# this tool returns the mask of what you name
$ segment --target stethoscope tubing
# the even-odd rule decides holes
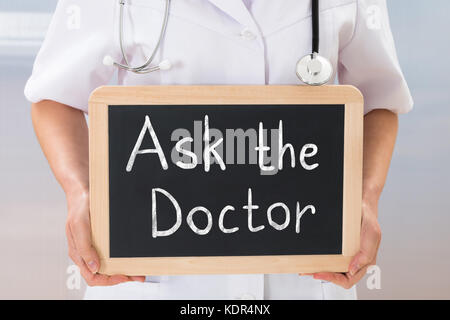
[[[159,66],[149,67],[153,61],[164,37],[167,28],[170,6],[170,0],[166,0],[165,11],[163,22],[158,39],[155,47],[151,55],[143,65],[136,67],[131,67],[127,56],[124,47],[124,12],[125,0],[120,0],[120,14],[119,31],[119,37],[120,49],[122,54],[125,61],[125,65],[114,61],[115,66],[123,69],[129,71],[139,74],[144,74],[159,70]]]
[[[319,53],[319,49],[320,35],[319,37],[320,29],[320,25],[319,4],[319,0],[312,0],[312,51],[313,55],[314,53],[318,54]]]

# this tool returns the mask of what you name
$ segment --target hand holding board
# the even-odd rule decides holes
[[[358,250],[361,205],[362,145],[363,102],[360,93],[350,86],[311,87],[285,86],[152,86],[148,87],[102,87],[94,92],[90,100],[90,164],[91,218],[94,243],[101,257],[101,273],[137,275],[213,273],[287,273],[329,271],[346,272],[351,258]]]

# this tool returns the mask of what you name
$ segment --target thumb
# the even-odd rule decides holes
[[[352,260],[349,267],[349,272],[351,276],[353,276],[358,273],[361,269],[370,263],[370,260],[365,253],[360,251]]]
[[[89,270],[93,273],[98,273],[100,266],[100,261],[97,253],[95,249],[92,245],[89,220],[85,221],[71,224],[72,235],[75,245],[76,249],[78,253],[85,263]]]
[[[80,248],[79,252],[81,257],[82,258],[89,269],[94,274],[98,272],[100,267],[100,262],[97,254],[94,248],[92,246],[86,247],[88,246]]]

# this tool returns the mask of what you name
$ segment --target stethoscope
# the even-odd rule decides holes
[[[333,68],[329,60],[319,55],[319,29],[320,25],[319,14],[319,0],[312,0],[312,53],[305,56],[298,61],[296,67],[296,73],[299,79],[306,84],[314,86],[322,85],[326,83],[331,79],[333,72]],[[165,11],[162,25],[157,43],[150,56],[144,64],[140,66],[134,67],[130,65],[129,61],[124,48],[124,12],[125,0],[119,0],[120,7],[119,36],[119,42],[124,64],[114,61],[111,56],[104,56],[103,64],[110,66],[115,66],[120,69],[132,72],[138,74],[144,74],[162,70],[169,70],[172,66],[169,60],[162,60],[159,64],[151,66],[157,52],[165,35],[167,26],[170,8],[170,0],[165,0]]]
[[[169,70],[172,66],[169,60],[162,60],[159,64],[155,66],[151,66],[151,62],[152,63],[164,37],[168,21],[170,6],[170,0],[166,0],[164,17],[162,25],[157,43],[150,56],[144,64],[136,67],[132,67],[129,62],[128,58],[125,52],[123,36],[124,32],[124,12],[125,0],[119,0],[120,13],[119,22],[119,40],[122,57],[125,63],[123,64],[115,62],[111,56],[105,56],[103,62],[106,66],[115,66],[121,69],[132,72],[138,74],[144,74],[162,70]]]

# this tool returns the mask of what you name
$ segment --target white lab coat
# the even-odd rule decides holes
[[[296,62],[311,51],[311,1],[304,0],[172,0],[170,17],[165,37],[155,59],[156,63],[164,59],[170,60],[173,66],[171,70],[142,75],[119,71],[116,81],[122,85],[211,84],[300,84],[295,72]],[[97,87],[112,82],[117,69],[101,64],[105,55],[110,55],[117,61],[122,61],[118,39],[118,0],[60,0],[45,40],[35,62],[32,74],[25,88],[25,95],[32,102],[48,99],[60,102],[87,112],[89,95]],[[378,108],[385,108],[397,113],[407,113],[412,107],[412,100],[398,62],[389,23],[385,0],[321,0],[320,5],[320,53],[331,61],[335,71],[331,83],[338,79],[339,83],[356,85],[365,97],[365,113]],[[290,275],[217,275],[148,277],[146,283],[129,283],[107,288],[87,288],[86,298],[207,299],[352,299],[356,297],[355,289],[345,290],[334,285],[291,273]],[[130,62],[134,65],[142,64],[156,43],[163,18],[165,0],[129,0],[126,7],[125,22],[125,46]]]

